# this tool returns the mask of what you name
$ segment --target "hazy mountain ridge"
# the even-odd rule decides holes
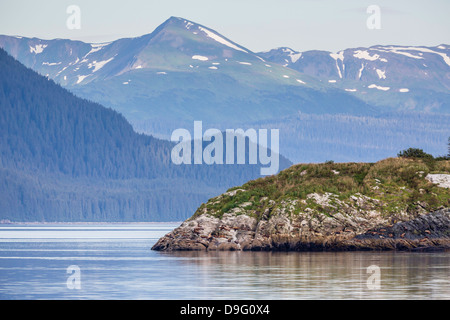
[[[342,50],[336,53],[321,51],[298,52],[289,48],[280,48],[265,52],[255,53],[209,28],[183,18],[171,17],[151,33],[140,37],[124,39],[102,44],[90,44],[62,39],[46,40],[0,36],[0,45],[20,61],[42,75],[47,76],[79,96],[99,103],[120,112],[133,126],[135,130],[168,139],[173,130],[179,128],[191,129],[194,120],[202,120],[205,128],[212,127],[220,129],[258,127],[279,128],[282,136],[281,153],[286,154],[295,162],[335,160],[374,161],[391,156],[411,143],[435,155],[443,154],[449,133],[445,122],[450,109],[449,76],[449,46],[425,47],[378,46]],[[346,121],[345,116],[356,121]]]
[[[244,123],[250,120],[261,120],[277,118],[280,114],[289,115],[297,112],[373,114],[375,109],[338,89],[324,86],[314,78],[277,64],[270,64],[254,53],[206,27],[181,18],[171,17],[150,34],[138,38],[122,39],[107,44],[85,44],[68,40],[43,40],[0,36],[0,45],[27,66],[59,83],[78,95],[96,101],[120,111],[128,120],[147,120],[155,122],[167,120],[203,120],[220,127],[225,120],[229,123]]]
[[[230,187],[260,175],[260,165],[174,165],[171,160],[171,151],[175,143],[136,133],[122,115],[95,103],[76,97],[58,85],[26,68],[0,48],[0,218],[15,221],[171,221],[182,220],[204,201]],[[292,164],[280,156],[280,170]]]
[[[371,104],[382,106],[384,110],[406,110],[439,112],[448,114],[450,110],[450,46],[442,44],[434,47],[415,46],[379,45],[366,48],[350,48],[335,53],[324,51],[312,51],[300,52],[284,47],[257,54],[265,59],[282,64],[287,67],[309,75],[358,97]]]
[[[255,53],[205,26],[182,18],[171,17],[149,34],[134,38],[126,38],[106,43],[91,44],[63,39],[47,40],[20,37],[0,36],[0,46],[28,67],[89,98],[93,94],[79,89],[88,84],[100,80],[115,79],[120,85],[133,85],[134,78],[150,78],[153,86],[165,83],[161,78],[171,72],[184,73],[191,77],[203,73],[218,81],[212,73],[220,74],[222,82],[232,80],[229,92],[224,86],[226,96],[240,85],[264,87],[276,85],[278,89],[290,86],[320,90],[339,89],[371,104],[397,111],[411,110],[449,113],[450,67],[450,45],[442,44],[434,47],[387,45],[344,49],[336,53],[316,50],[303,52],[283,47],[264,52]],[[186,82],[176,76],[172,80],[180,86],[185,86]],[[219,88],[211,88],[210,92],[221,95]],[[198,81],[206,85],[209,81],[200,77]],[[162,93],[157,89],[153,89],[153,96]],[[342,112],[353,111],[345,109],[345,105],[341,104]],[[299,111],[309,111],[302,105]],[[428,91],[435,93],[431,98]],[[120,110],[128,117],[126,110]]]

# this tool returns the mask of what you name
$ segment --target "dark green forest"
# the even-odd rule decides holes
[[[0,219],[14,221],[180,221],[190,216],[200,204],[234,186],[259,177],[260,165],[173,165],[170,156],[173,143],[150,136],[136,133],[121,114],[95,103],[79,98],[48,79],[27,68],[0,49]],[[280,170],[292,165],[287,159],[280,157]]]

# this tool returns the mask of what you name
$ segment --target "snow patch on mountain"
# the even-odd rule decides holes
[[[336,65],[340,79],[344,78],[342,77],[342,73],[338,64],[336,60]]]
[[[298,59],[300,59],[303,53],[297,52],[289,48],[282,48],[281,50],[285,53],[287,53],[289,58],[290,58],[291,62],[294,63],[298,61]],[[287,60],[286,62],[288,62]]]
[[[91,72],[95,72],[102,68],[108,63],[114,59],[115,58],[109,58],[111,59],[100,61],[93,61],[93,62],[88,64],[88,68],[90,69],[93,68],[95,69]]]
[[[191,59],[203,61],[208,61],[209,59],[209,58],[204,56],[198,55],[195,55],[191,57],[193,58]]]
[[[38,44],[33,47],[31,46],[29,47],[30,49],[30,53],[32,53],[39,54],[43,52],[44,50],[48,45],[42,44]]]
[[[369,52],[365,50],[356,50],[353,56],[360,59],[366,59],[364,60],[374,61],[379,59],[381,57],[377,54],[374,54],[372,57]]]
[[[91,47],[94,48],[102,48],[106,46],[107,46],[113,42],[105,42],[103,43],[90,43]]]
[[[295,63],[301,58],[302,54],[303,53],[293,53],[295,54],[291,54],[290,56],[292,63]]]
[[[207,37],[211,38],[216,41],[233,49],[247,53],[249,53],[247,51],[240,48],[234,44],[220,36],[213,32],[205,28],[198,26],[199,30],[203,32],[207,35]]]
[[[367,87],[371,89],[376,89],[384,91],[386,91],[390,90],[390,87],[386,87],[378,86],[374,84],[372,84]]]
[[[264,59],[256,55],[255,57],[262,61],[262,62],[266,62]]]
[[[274,50],[283,52],[285,55],[282,56],[286,56],[286,59],[283,60],[288,64],[291,62],[291,63],[295,63],[302,57],[302,53],[300,52],[295,51],[290,48],[286,47],[278,47],[280,48],[272,49]],[[267,51],[263,51],[262,53],[267,53],[271,51],[273,51],[271,50]]]
[[[440,55],[443,59],[445,63],[449,66],[450,66],[450,57],[448,56],[444,53],[439,52],[431,50],[432,49],[424,48],[414,48],[413,46],[413,49],[421,51],[426,53],[430,53]]]
[[[76,76],[78,77],[76,84],[78,84],[82,82],[85,78],[89,76],[90,75],[80,75]]]
[[[86,57],[91,54],[99,51],[102,49],[104,49],[102,48],[108,44],[91,44],[91,50],[81,59],[85,60]]]
[[[378,48],[373,50],[390,53],[398,54],[406,56],[410,58],[419,59],[423,59],[423,57],[414,55],[408,52],[404,52],[408,50],[408,48],[402,47],[386,47],[383,49]]]
[[[376,69],[377,74],[380,80],[381,79],[386,79],[385,71],[379,70],[381,69]]]
[[[439,55],[443,58],[444,62],[449,66],[450,66],[450,58],[447,54],[429,49],[430,48],[418,47],[397,47],[392,46],[388,47],[385,47],[384,50],[380,49],[376,49],[376,50],[395,53],[397,54],[401,54],[411,58],[418,59],[424,59],[423,57],[423,53],[427,53]],[[406,51],[413,51],[418,52],[418,56],[411,53]],[[445,49],[445,47],[440,46],[437,48],[441,49]]]
[[[342,61],[344,60],[344,51],[340,51],[339,53],[330,53],[330,55],[334,60],[338,60],[338,59]]]
[[[413,55],[413,54],[407,52],[401,51],[394,50],[390,51],[393,53],[400,54],[406,56],[410,58],[419,59],[423,59],[423,57]]]
[[[188,21],[184,20],[185,26],[187,30],[191,30],[190,29],[194,24]]]
[[[64,68],[59,71],[56,75],[57,76],[58,76],[69,67],[67,66],[64,67]],[[66,80],[66,76],[64,76],[65,79],[63,80]]]
[[[362,64],[360,70],[359,68],[359,73],[358,78],[361,79],[362,75],[363,70],[364,72],[365,64]]]
[[[52,66],[59,65],[63,62],[51,63],[47,62],[43,62],[42,65]]]
[[[341,60],[343,65],[343,70],[345,70],[345,65],[343,64],[344,58],[344,51],[340,51],[340,52],[336,54],[334,53],[330,53],[330,55],[336,62],[336,67],[338,71],[339,76],[342,80],[342,73],[338,63],[338,60]]]

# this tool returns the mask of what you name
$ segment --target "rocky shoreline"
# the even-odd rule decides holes
[[[359,163],[325,164],[299,164],[285,170],[274,176],[254,180],[211,199],[199,207],[193,216],[158,241],[151,249],[163,251],[194,250],[289,251],[394,250],[441,250],[450,248],[450,161],[428,163],[419,159],[389,158],[373,164]]]
[[[214,251],[219,250],[266,251],[344,251],[367,250],[402,250],[425,251],[450,249],[450,208],[446,208],[427,214],[422,214],[413,220],[399,222],[392,225],[379,225],[359,234],[351,226],[350,220],[327,233],[302,229],[299,221],[293,221],[281,216],[271,218],[267,221],[257,221],[253,218],[243,215],[238,216],[224,215],[223,219],[219,219],[205,215],[186,221],[182,225],[163,237],[153,246],[152,250],[163,251],[198,250]],[[370,226],[367,221],[361,220],[361,226]]]

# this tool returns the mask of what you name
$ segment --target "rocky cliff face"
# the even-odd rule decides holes
[[[222,220],[207,215],[203,215],[185,222],[179,227],[159,240],[154,246],[152,250],[250,250],[254,251],[269,250],[303,251],[330,250],[423,250],[450,248],[450,209],[443,209],[432,213],[421,215],[417,218],[406,222],[400,222],[393,225],[380,223],[381,220],[368,217],[343,218],[335,220],[327,219],[320,221],[313,219],[313,225],[302,219],[291,219],[284,214],[280,214],[268,220],[258,222],[253,218],[243,215],[225,214]]]
[[[443,173],[448,166],[448,161],[441,164],[438,182],[430,172],[429,166],[420,161],[391,159],[381,163],[361,165],[347,164],[293,166],[274,177],[256,180],[212,199],[198,209],[194,216],[154,244],[153,250],[293,250],[297,251],[312,250],[427,250],[433,248],[450,248],[450,193],[447,185],[443,182],[450,174]],[[339,188],[334,192],[326,191],[345,182],[350,186]],[[361,183],[352,186],[350,177]],[[305,193],[294,193],[299,188]],[[318,190],[309,194],[308,190]]]

